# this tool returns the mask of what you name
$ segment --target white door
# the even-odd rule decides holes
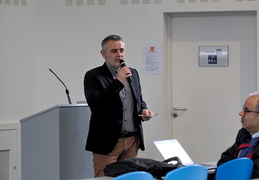
[[[202,162],[218,161],[221,152],[233,144],[237,132],[241,127],[239,113],[245,99],[249,93],[256,90],[256,15],[252,13],[226,13],[214,14],[204,13],[202,14],[172,15],[170,19],[171,45],[172,69],[172,106],[180,109],[171,112],[177,117],[172,117],[172,138],[177,138],[195,163]],[[199,46],[215,46],[228,45],[229,49],[229,67],[200,67],[198,55]]]

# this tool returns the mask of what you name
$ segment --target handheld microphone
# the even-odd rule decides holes
[[[65,92],[67,95],[68,100],[69,104],[72,104],[71,101],[69,94],[69,91],[66,86],[60,78],[50,69],[48,70],[53,73],[57,78],[64,86],[65,88]]]
[[[126,62],[124,60],[120,60],[120,64],[121,68],[126,66]],[[129,77],[127,78],[129,82],[132,82],[132,77]]]

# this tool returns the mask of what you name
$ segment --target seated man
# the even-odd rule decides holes
[[[249,95],[249,96],[246,100],[243,106],[243,109],[239,114],[241,117],[242,128],[239,131],[236,138],[235,143],[224,152],[221,155],[221,157],[217,164],[218,166],[232,159],[245,157],[250,158],[254,161],[254,166],[253,171],[252,178],[259,178],[259,146],[258,142],[259,138],[259,92],[257,92]]]

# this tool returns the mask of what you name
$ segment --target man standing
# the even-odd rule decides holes
[[[249,95],[244,104],[243,109],[239,114],[241,117],[242,129],[240,129],[238,133],[234,144],[230,147],[224,152],[223,152],[219,161],[218,162],[218,166],[232,159],[245,157],[250,158],[254,161],[254,165],[252,178],[259,178],[259,146],[258,142],[259,138],[259,93],[253,93]]]
[[[148,110],[146,104],[142,98],[142,95],[139,76],[137,71],[135,69],[127,67],[123,62],[125,54],[125,45],[122,38],[117,35],[110,35],[103,40],[101,44],[102,49],[101,54],[105,60],[104,64],[89,71],[85,74],[84,81],[84,91],[86,99],[91,111],[91,116],[89,130],[86,145],[86,150],[93,152],[93,160],[95,177],[104,176],[103,170],[107,164],[124,159],[137,157],[138,149],[145,150],[144,146],[142,126],[142,121],[148,121],[152,116],[152,111]]]

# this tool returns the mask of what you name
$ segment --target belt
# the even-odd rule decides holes
[[[137,133],[135,132],[123,132],[121,133],[120,134],[120,138],[125,138],[137,135]]]

